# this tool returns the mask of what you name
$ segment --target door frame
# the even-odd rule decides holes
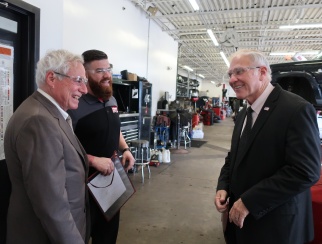
[[[21,74],[20,77],[24,77],[25,81],[17,80],[14,81],[14,110],[30,95],[35,91],[36,87],[35,78],[36,70],[36,66],[39,59],[40,35],[40,9],[25,2],[20,0],[10,0],[2,1],[0,0],[0,8],[7,11],[11,13],[20,15],[23,19],[22,28],[20,29],[23,41],[23,44],[21,48],[21,65],[20,70]]]
[[[40,35],[40,9],[20,0],[5,0],[7,1],[0,0],[0,8],[4,14],[13,15],[21,19],[18,23],[18,29],[19,37],[21,40],[18,45],[19,59],[19,63],[14,61],[14,85],[13,110],[14,112],[24,100],[35,91],[36,85],[35,81],[36,65],[39,59]],[[0,243],[6,243],[6,220],[7,212],[11,190],[11,184],[8,173],[5,159],[0,161],[0,194],[2,198],[0,202],[0,223],[1,227],[0,232]]]

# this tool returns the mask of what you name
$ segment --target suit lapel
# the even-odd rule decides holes
[[[84,160],[84,155],[82,150],[81,149],[80,144],[76,136],[73,132],[71,128],[65,119],[62,116],[57,118],[60,126],[61,128],[64,132],[68,138],[69,140],[78,152],[83,158]]]
[[[243,125],[246,115],[246,108],[244,108],[239,112],[238,117],[238,118],[235,123],[235,128],[233,132],[232,139],[231,149],[232,155],[232,161],[235,162],[237,154],[238,146]]]
[[[42,103],[44,107],[48,110],[51,115],[58,120],[58,123],[60,127],[64,132],[71,143],[77,151],[81,157],[82,157],[85,170],[87,170],[88,166],[87,165],[86,153],[85,151],[78,140],[76,136],[73,132],[67,121],[63,118],[62,114],[59,111],[56,106],[45,97],[38,92],[35,92],[33,95],[35,99]]]
[[[264,126],[267,120],[274,110],[277,104],[277,100],[282,89],[281,87],[277,85],[268,97],[263,106],[253,126],[251,131],[246,146],[245,144],[245,149],[239,158],[236,158],[237,155],[238,145],[243,124],[243,119],[239,122],[238,127],[236,127],[236,135],[234,135],[233,141],[235,145],[234,156],[235,167],[237,167],[240,163],[251,146],[256,138],[257,135]],[[243,116],[242,118],[245,118],[246,110],[246,108],[244,112],[243,110]],[[233,151],[233,146],[232,149]]]

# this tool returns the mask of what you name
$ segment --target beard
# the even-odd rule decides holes
[[[98,82],[93,80],[89,77],[88,82],[90,88],[94,95],[98,98],[105,100],[109,100],[112,95],[113,95],[112,80],[109,80],[109,86],[106,86],[101,83],[106,80],[102,80]]]

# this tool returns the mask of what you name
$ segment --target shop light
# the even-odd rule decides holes
[[[190,3],[195,11],[198,11],[199,9],[199,7],[196,1],[194,0],[189,0]]]
[[[205,78],[205,76],[201,74],[198,74],[199,77],[204,78]]]
[[[213,31],[211,29],[207,29],[207,32],[210,37],[212,40],[215,46],[219,46],[219,44],[215,36],[214,35]]]
[[[299,52],[300,54],[305,55],[315,55],[319,53],[319,51],[315,51],[317,50],[313,51],[315,50],[311,51],[305,51]]]
[[[299,29],[314,28],[320,28],[322,27],[322,23],[317,23],[315,24],[308,24],[292,25],[283,25],[278,28],[282,29]]]
[[[272,52],[268,55],[273,56],[291,56],[296,54],[297,53],[298,53],[302,55],[315,55],[319,53],[319,51],[313,50],[311,51],[305,51],[295,52],[297,51],[291,52]]]
[[[194,70],[188,66],[184,65],[186,66],[183,66],[183,68],[191,72]]]
[[[272,56],[291,56],[295,54],[295,52],[273,52],[268,55]]]
[[[220,54],[222,58],[225,62],[228,68],[230,65],[230,64],[224,53],[225,52],[220,51]]]

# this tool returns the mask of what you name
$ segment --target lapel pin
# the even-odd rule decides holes
[[[265,111],[269,111],[269,107],[265,107],[264,109]]]

